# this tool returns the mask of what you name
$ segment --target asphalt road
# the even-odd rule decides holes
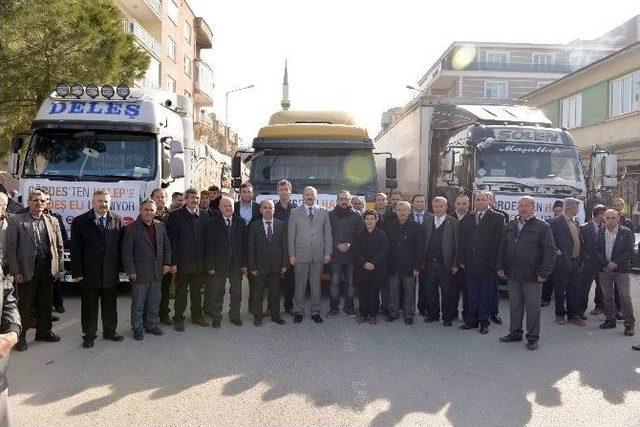
[[[540,348],[534,352],[526,351],[523,343],[499,344],[497,338],[507,332],[507,326],[492,326],[488,336],[435,324],[406,326],[402,322],[356,325],[350,317],[342,315],[317,326],[306,318],[302,324],[293,324],[289,315],[283,327],[269,322],[259,329],[253,326],[246,311],[246,292],[243,328],[225,322],[220,330],[187,324],[187,332],[179,333],[167,328],[163,337],[146,336],[143,342],[133,341],[129,326],[129,296],[119,298],[120,330],[125,336],[125,342],[115,343],[98,340],[91,351],[80,348],[79,297],[66,298],[67,313],[53,326],[63,338],[59,344],[31,343],[26,353],[13,353],[9,374],[11,407],[15,426],[74,425],[84,426],[191,425],[355,425],[428,424],[469,426],[566,425],[640,425],[640,352],[631,351],[629,346],[640,342],[640,329],[636,338],[623,337],[621,324],[616,330],[599,330],[600,317],[590,316],[586,327],[553,324],[553,306],[544,308]],[[640,281],[633,279],[636,317],[640,318]],[[507,300],[501,300],[501,315],[508,321]]]

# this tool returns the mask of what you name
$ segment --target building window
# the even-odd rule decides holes
[[[610,86],[610,116],[614,117],[628,113],[640,109],[640,70],[611,81]]]
[[[582,98],[581,94],[577,94],[568,98],[566,98],[561,101],[562,107],[562,127],[567,128],[572,128],[581,126],[582,106]]]
[[[176,91],[176,80],[171,77],[172,76],[167,75],[167,90],[170,92],[175,93]]]
[[[538,71],[541,70],[547,70],[551,69],[555,59],[553,54],[549,53],[533,53],[532,56],[532,62],[534,66],[534,70]]]
[[[169,36],[167,44],[167,54],[175,63],[176,57],[176,44]]]
[[[192,63],[190,58],[186,56],[184,56],[184,71],[187,76],[191,77],[192,73]]]
[[[590,58],[589,55],[582,53],[573,53],[569,55],[569,64],[572,70],[576,70],[585,66],[590,62]]]
[[[192,36],[192,29],[191,25],[187,22],[185,20],[183,31],[184,37],[187,42],[187,43],[191,44]]]
[[[490,99],[504,99],[508,98],[508,89],[507,82],[501,81],[485,81],[485,98]]]
[[[168,16],[171,21],[176,25],[178,24],[179,14],[179,6],[176,2],[175,0],[169,0],[168,3]]]
[[[486,62],[487,68],[504,69],[509,61],[509,52],[505,52],[487,51],[486,54]]]

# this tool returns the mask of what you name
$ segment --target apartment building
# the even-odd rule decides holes
[[[635,208],[633,214],[640,215],[640,41],[637,41],[621,50],[589,65],[523,97],[530,104],[541,108],[555,126],[567,128],[581,151],[586,171],[590,147],[595,145],[618,155],[619,183],[615,193],[629,201]]]
[[[200,54],[203,49],[212,49],[213,33],[204,19],[196,16],[186,0],[113,0],[124,16],[123,25],[124,31],[132,33],[139,45],[149,53],[151,59],[149,67],[144,77],[134,82],[137,86],[155,89],[159,88],[191,97],[194,105],[193,116],[196,123],[200,118],[202,109],[213,105],[214,78],[212,68],[202,59]]]

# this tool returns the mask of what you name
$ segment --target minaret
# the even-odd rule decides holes
[[[290,106],[289,95],[288,77],[288,73],[287,60],[285,60],[285,66],[284,73],[283,86],[282,91],[283,89],[283,95],[281,103],[281,106],[283,110],[288,110]]]

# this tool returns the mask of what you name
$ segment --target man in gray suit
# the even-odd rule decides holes
[[[170,271],[171,261],[171,248],[164,223],[154,219],[157,212],[157,206],[153,200],[145,200],[140,207],[140,215],[138,219],[126,227],[122,244],[122,260],[125,272],[128,276],[132,286],[132,295],[131,318],[134,339],[139,341],[143,339],[143,312],[146,313],[146,320],[145,331],[154,335],[163,335],[163,331],[158,327],[162,277]]]
[[[311,313],[313,321],[317,323],[323,323],[320,314],[320,277],[322,272],[323,264],[327,264],[331,261],[332,243],[332,233],[328,211],[316,204],[317,196],[317,190],[313,187],[307,186],[303,192],[304,204],[291,212],[288,228],[288,241],[290,262],[295,268],[294,323],[301,323],[305,310],[305,295],[307,280],[310,286]]]
[[[11,218],[7,232],[7,255],[10,272],[13,276],[18,293],[18,309],[22,319],[28,319],[35,307],[37,319],[35,341],[56,342],[61,338],[52,332],[51,327],[52,295],[52,288],[53,280],[58,277],[63,268],[63,243],[58,221],[48,215],[44,214],[48,196],[40,190],[34,190],[29,194],[28,212],[16,215]],[[23,351],[28,349],[26,341],[27,322],[25,321],[15,350]]]

